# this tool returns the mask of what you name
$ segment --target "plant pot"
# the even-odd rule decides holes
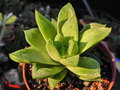
[[[107,58],[108,62],[110,63],[111,69],[111,75],[112,73],[111,77],[112,76],[109,84],[108,89],[105,90],[111,90],[111,89],[114,84],[115,79],[116,75],[116,69],[113,57],[110,52],[108,48],[102,43],[99,43],[97,46],[104,54]],[[28,65],[29,64],[23,64],[23,69],[22,67],[23,71],[23,78],[26,86],[28,90],[32,90],[30,86],[29,85],[28,80],[26,74],[26,69]],[[95,88],[94,90],[96,90]],[[92,90],[93,90],[93,89],[92,88]]]
[[[110,62],[112,71],[112,77],[108,90],[112,90],[111,89],[113,86],[115,81],[116,75],[116,68],[114,59],[109,49],[108,50],[108,46],[107,48],[103,43],[99,43],[98,46],[98,47],[102,48],[101,49],[108,58]]]
[[[17,89],[22,89],[23,86],[21,85],[12,84],[9,82],[5,80],[4,79],[4,83],[8,88]]]

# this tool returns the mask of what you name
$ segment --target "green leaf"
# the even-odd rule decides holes
[[[62,45],[67,45],[68,43],[67,39],[64,37],[62,36],[64,35],[58,34],[57,34],[54,40],[55,45],[58,50],[61,49]]]
[[[60,60],[60,63],[66,66],[77,66],[79,62],[79,55],[77,55],[63,59]]]
[[[0,13],[0,21],[2,21],[3,17],[2,18],[2,13]]]
[[[81,34],[87,30],[89,29],[90,31],[90,28],[102,28],[106,26],[106,25],[101,24],[94,22],[89,24],[88,24],[85,26],[83,28],[80,33]]]
[[[57,31],[57,22],[53,17],[51,22],[54,26]]]
[[[74,38],[75,41],[78,41],[78,25],[77,21],[76,16],[73,16],[73,17],[67,20],[64,24],[62,28],[62,33],[64,37],[70,37]]]
[[[106,37],[108,36],[111,31],[111,28],[103,27],[101,28],[92,28],[86,31],[82,34],[80,35],[79,46],[79,52],[80,54],[84,52],[96,44],[101,41]]]
[[[103,28],[107,26],[99,23],[93,22],[95,23],[90,23],[90,28]]]
[[[40,32],[37,28],[35,28],[28,30],[24,31],[25,35],[25,37],[28,43],[37,50],[44,56],[48,58],[45,59],[51,60],[50,59],[48,55],[48,53],[46,49],[46,43],[44,39],[43,38],[43,37]]]
[[[57,34],[55,38],[54,43],[62,58],[64,58],[68,56],[68,51],[67,53],[68,46],[68,42],[69,40],[61,35],[62,34]]]
[[[78,46],[77,42],[72,39],[69,40],[68,55],[71,56],[76,55],[78,52]]]
[[[40,52],[35,49],[31,47],[23,49],[17,51],[10,54],[10,58],[15,61],[17,62],[24,63],[38,63],[47,64],[54,65],[58,65],[60,64],[56,62],[51,59],[44,53]]]
[[[85,81],[102,81],[101,77],[98,77],[93,79],[89,79],[83,76],[80,76],[79,78]]]
[[[8,19],[6,22],[6,24],[10,24],[14,23],[17,19],[17,17],[16,16],[12,16],[9,18]]]
[[[51,40],[49,40],[46,45],[46,49],[49,55],[53,60],[58,61],[62,58],[61,57],[56,47],[55,46],[53,41]]]
[[[101,76],[100,73],[100,66],[98,62],[94,59],[87,57],[84,57],[80,58],[80,59],[78,67],[67,66],[67,68],[75,74],[78,75],[79,78],[83,80],[90,81],[90,80],[93,81],[97,78]]]
[[[62,27],[65,22],[73,17],[76,17],[75,12],[71,4],[69,3],[63,7],[60,11],[58,17],[57,28],[59,33],[61,33],[61,31]],[[75,23],[76,25],[76,21],[74,21]],[[77,31],[75,30],[74,30],[75,32]],[[76,20],[76,19],[75,18],[75,20]],[[76,28],[75,27],[75,29],[76,29]]]
[[[47,78],[48,78],[60,72],[64,69],[64,66],[60,66],[56,65],[58,66],[53,65],[55,66],[49,65],[39,64],[37,63],[33,65],[32,70],[32,76],[34,79]]]
[[[40,51],[43,52],[47,53],[46,49],[45,45],[46,47],[46,43],[44,39],[43,38],[43,37],[40,32],[38,28],[32,28],[34,29],[26,30],[24,31],[25,35],[25,37],[27,41],[31,46]]]
[[[52,89],[62,80],[64,79],[68,71],[66,70],[68,69],[64,69],[64,70],[53,76],[49,78],[48,79],[49,84]]]
[[[35,11],[35,17],[36,21],[41,33],[46,41],[50,40],[49,39],[53,40],[57,33],[56,29],[55,28],[51,22],[37,11]]]

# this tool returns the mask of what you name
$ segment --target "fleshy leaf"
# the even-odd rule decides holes
[[[102,28],[92,28],[86,31],[82,34],[80,35],[79,46],[79,52],[80,54],[84,52],[96,44],[102,40],[107,36],[108,36],[111,30],[111,28],[104,27]]]
[[[74,56],[63,59],[60,60],[60,63],[66,66],[77,66],[79,62],[79,55],[75,55],[77,56]]]
[[[43,52],[47,53],[46,49],[45,45],[46,47],[46,43],[38,28],[32,28],[34,29],[26,30],[24,31],[25,35],[25,37],[27,41],[31,46],[40,51]]]
[[[35,11],[35,17],[36,21],[41,33],[46,41],[50,40],[49,39],[53,40],[57,33],[56,29],[55,28],[51,22],[37,11]]]
[[[2,18],[2,13],[0,13],[0,21],[2,21],[3,17]]]
[[[79,76],[78,77],[82,79],[82,80],[86,79],[84,80],[88,81],[86,80],[91,81],[89,80],[93,81],[97,78],[100,77],[100,66],[98,62],[94,59],[87,57],[83,57],[79,59],[81,60],[80,61],[78,67],[67,66],[67,68],[75,74]]]
[[[64,23],[69,19],[74,16],[75,16],[75,13],[73,8],[71,4],[69,3],[63,7],[60,11],[58,17],[57,28],[59,33],[61,33],[61,30]]]
[[[99,77],[92,79],[93,78],[89,79],[83,76],[78,77],[82,80],[89,81],[102,81],[101,77]]]
[[[78,41],[78,25],[77,21],[76,16],[72,16],[72,18],[71,18],[65,22],[62,28],[62,33],[64,37],[70,37],[74,38],[75,41]]]
[[[80,33],[81,34],[87,30],[89,29],[90,30],[92,28],[102,28],[106,26],[106,25],[101,24],[94,22],[95,23],[86,24],[88,25],[84,26]]]
[[[68,51],[67,53],[68,45],[68,40],[60,34],[57,34],[55,38],[54,43],[62,58],[66,58],[64,57],[68,56]]]
[[[68,71],[66,70],[68,69],[64,69],[64,70],[60,72],[52,77],[48,78],[48,80],[49,84],[52,89],[62,80],[64,79]]]
[[[58,65],[60,66],[56,65],[58,66],[52,65],[50,65],[40,64],[37,63],[33,65],[32,70],[32,76],[34,79],[47,78],[48,78],[60,72],[64,69],[64,66]]]
[[[57,34],[54,40],[55,45],[58,50],[61,49],[62,44],[63,45],[67,45],[68,42],[66,38],[64,37],[62,36],[64,35],[58,34]]]
[[[106,27],[106,25],[94,22],[95,23],[90,23],[90,28],[99,28]]]
[[[53,17],[51,22],[54,26],[57,31],[57,22]]]
[[[10,24],[14,23],[17,19],[17,17],[16,16],[12,16],[9,18],[8,19],[6,22],[6,24]]]
[[[68,55],[71,56],[76,55],[78,52],[78,46],[77,42],[72,39],[69,40]]]
[[[53,60],[58,61],[62,58],[61,57],[56,47],[55,46],[53,41],[51,40],[49,40],[46,45],[46,49],[49,55]]]
[[[58,65],[60,64],[56,62],[51,59],[47,56],[45,55],[47,54],[45,54],[41,52],[41,53],[35,49],[31,47],[23,49],[17,51],[10,54],[10,58],[15,61],[17,62],[24,63],[38,63],[47,64],[54,65]]]

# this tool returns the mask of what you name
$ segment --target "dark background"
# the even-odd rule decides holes
[[[120,0],[87,0],[92,10],[94,10],[98,12],[105,12],[109,14],[113,17],[119,19],[120,19],[120,12],[119,14],[120,6]],[[53,6],[60,8],[67,3],[70,2],[76,10],[83,9],[85,9],[85,7],[82,1],[83,0],[25,0],[28,2],[36,2],[41,1],[42,2],[50,5]]]
[[[90,6],[93,11],[102,13],[103,12],[107,13],[111,16],[117,19],[120,19],[120,12],[119,14],[120,6],[120,0],[87,0]],[[86,9],[82,1],[83,0],[19,0],[21,1],[25,1],[26,3],[37,2],[41,2],[46,4],[50,4],[49,5],[54,7],[61,8],[61,7],[69,2],[72,4],[76,11],[77,10],[83,10],[81,9],[85,10],[86,13],[88,13],[86,10]],[[0,10],[1,12],[3,8],[0,8]],[[3,1],[4,3],[4,0],[0,0],[2,2]],[[80,15],[80,12],[79,13]]]

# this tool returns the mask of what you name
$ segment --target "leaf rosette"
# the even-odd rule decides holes
[[[48,78],[48,81],[51,88],[54,88],[60,81],[64,79],[68,71],[68,70],[72,72],[76,75],[82,80],[89,81],[99,81],[101,80],[100,69],[100,64],[95,59],[88,57],[81,57],[82,52],[83,53],[98,43],[106,37],[110,33],[111,29],[112,28],[109,28],[104,25],[97,23],[91,23],[85,26],[81,31],[82,32],[78,32],[78,24],[75,12],[71,4],[69,3],[63,7],[60,11],[58,17],[58,21],[57,21],[53,18],[51,22],[37,11],[35,11],[35,17],[38,27],[39,28],[35,28],[28,30],[24,30],[26,40],[30,45],[30,47],[23,49],[17,51],[10,54],[10,58],[15,61],[17,62],[28,63],[33,64],[32,71],[32,76],[34,79],[47,78]]]

